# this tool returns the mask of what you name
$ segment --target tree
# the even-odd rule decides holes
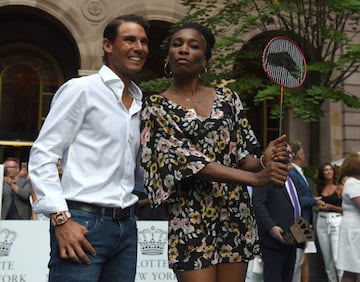
[[[354,40],[360,41],[359,23],[360,19],[360,0],[259,0],[224,0],[220,2],[216,0],[182,0],[183,5],[188,8],[187,15],[182,21],[196,21],[208,26],[213,30],[216,35],[217,40],[212,61],[212,68],[207,77],[208,81],[215,81],[218,76],[227,79],[236,79],[228,85],[240,93],[254,95],[255,102],[274,101],[271,113],[274,118],[279,117],[279,103],[274,102],[278,101],[279,87],[273,85],[264,75],[258,75],[261,68],[261,55],[267,41],[272,37],[278,35],[285,35],[297,42],[304,51],[308,65],[307,79],[302,87],[295,89],[285,89],[284,110],[291,108],[295,116],[316,126],[317,122],[323,115],[321,105],[326,101],[341,101],[350,107],[360,108],[360,101],[358,97],[344,91],[342,83],[360,69],[360,44]],[[249,44],[249,34],[256,34]],[[317,144],[316,135],[310,138]],[[318,132],[315,127],[312,133]]]

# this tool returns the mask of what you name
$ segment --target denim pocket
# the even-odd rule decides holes
[[[77,210],[70,210],[72,216],[71,219],[75,222],[87,228],[89,232],[96,227],[97,223],[98,223],[99,219],[96,215],[86,212]]]

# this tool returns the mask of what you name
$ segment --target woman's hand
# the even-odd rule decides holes
[[[289,171],[291,167],[289,165],[282,162],[274,161],[270,161],[264,169],[255,174],[255,184],[252,186],[264,186],[269,185],[284,186],[284,184],[286,180],[288,175],[288,171]]]
[[[287,151],[287,148],[286,135],[283,135],[271,141],[268,145],[264,152],[264,156],[263,161],[265,166],[268,166],[271,161],[273,161],[282,162],[287,164],[289,161],[289,155]]]

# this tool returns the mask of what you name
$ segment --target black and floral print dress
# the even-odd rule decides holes
[[[142,114],[142,166],[144,167],[145,187],[148,197],[156,208],[161,202],[169,202],[169,243],[168,248],[169,266],[177,271],[200,269],[220,263],[246,262],[253,258],[259,251],[257,227],[253,213],[247,188],[242,186],[208,181],[197,177],[197,173],[209,163],[215,161],[230,167],[237,168],[239,160],[258,150],[259,145],[244,115],[243,107],[239,96],[228,88],[216,88],[216,96],[211,113],[209,117],[201,117],[192,109],[187,109],[159,95],[152,95],[145,98]]]

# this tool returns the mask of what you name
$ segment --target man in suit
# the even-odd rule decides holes
[[[9,158],[5,159],[4,164],[5,175],[3,179],[3,193],[2,200],[1,219],[22,219],[26,220],[31,219],[32,209],[30,202],[30,196],[32,190],[30,180],[25,177],[19,176],[20,168],[19,160],[15,158]]]
[[[300,203],[302,207],[302,216],[312,225],[313,211],[313,206],[319,205],[323,203],[321,198],[314,197],[311,186],[309,182],[304,175],[302,171],[305,161],[305,155],[304,150],[300,141],[295,141],[290,143],[292,154],[292,165],[293,169],[289,172],[289,176],[292,180],[297,190],[299,197]],[[309,282],[309,272],[308,257],[305,253],[303,248],[298,248],[297,250],[295,267],[294,272],[293,282]]]
[[[270,186],[253,189],[253,201],[254,209],[259,229],[260,247],[262,258],[264,263],[263,274],[264,282],[292,282],[293,273],[296,256],[296,245],[285,245],[283,235],[301,214],[301,208],[296,190],[292,181],[288,178],[284,187],[276,186]],[[291,149],[288,145],[289,155],[291,159]]]

